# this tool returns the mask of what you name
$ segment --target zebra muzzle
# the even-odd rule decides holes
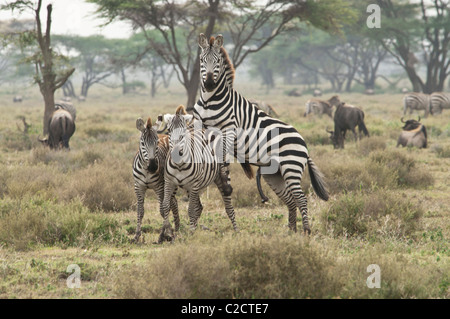
[[[156,160],[157,159],[151,159],[149,163],[148,170],[151,174],[155,173],[158,169],[158,164]]]
[[[214,90],[216,86],[216,85],[213,78],[213,73],[208,73],[206,77],[206,79],[204,83],[204,88],[205,86],[206,91],[210,92]]]

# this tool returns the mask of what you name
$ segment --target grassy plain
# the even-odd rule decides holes
[[[329,116],[303,118],[305,101],[312,96],[289,97],[284,94],[290,87],[280,86],[268,94],[261,88],[243,83],[238,86],[245,97],[264,100],[273,106],[281,119],[295,126],[305,139],[313,159],[325,175],[331,194],[329,202],[320,201],[311,189],[308,175],[303,178],[303,185],[308,197],[312,234],[290,233],[287,226],[287,210],[263,181],[263,189],[270,199],[268,204],[261,204],[254,180],[245,179],[238,164],[232,164],[233,201],[240,233],[234,233],[216,189],[210,187],[202,196],[204,211],[199,223],[203,226],[191,235],[187,226],[187,203],[183,200],[184,194],[178,194],[182,226],[176,242],[156,245],[161,220],[154,194],[148,191],[145,207],[143,243],[131,243],[136,225],[136,201],[133,189],[131,162],[137,150],[139,134],[135,126],[136,119],[171,112],[186,100],[183,90],[175,88],[164,90],[155,98],[142,94],[122,95],[117,89],[95,88],[85,102],[74,101],[77,111],[76,131],[70,142],[71,151],[49,151],[36,140],[42,129],[43,101],[37,90],[27,89],[22,103],[12,103],[13,94],[6,89],[0,92],[0,280],[0,298],[450,298],[450,111],[422,120],[428,129],[429,147],[423,150],[396,148],[396,141],[401,129],[402,93],[380,94],[369,96],[356,93],[340,95],[341,100],[363,108],[371,137],[356,143],[348,137],[344,150],[334,150],[324,129],[334,126]],[[378,264],[381,271],[381,288],[367,288],[366,281],[370,264]],[[67,266],[77,264],[81,271],[81,288],[67,287]],[[24,116],[31,127],[26,135],[19,116]]]

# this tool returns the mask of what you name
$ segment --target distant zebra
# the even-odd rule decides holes
[[[213,134],[207,135],[205,129],[200,121],[192,121],[181,104],[177,109],[175,115],[167,122],[167,129],[169,133],[169,142],[170,148],[165,168],[164,200],[160,210],[165,222],[160,237],[171,241],[174,237],[168,217],[169,210],[170,194],[176,193],[177,188],[181,188],[187,191],[189,199],[188,212],[189,220],[191,229],[194,230],[197,226],[198,221],[203,209],[200,199],[200,192],[214,182],[221,194],[225,205],[226,212],[231,222],[234,229],[237,230],[234,208],[231,203],[231,192],[227,192],[222,174],[223,166],[218,155],[218,147],[221,147]]]
[[[289,228],[296,232],[297,207],[301,211],[304,232],[310,233],[307,211],[307,199],[301,187],[301,179],[307,165],[308,166],[313,188],[319,197],[327,201],[329,196],[324,183],[322,175],[310,157],[305,141],[295,128],[277,119],[272,118],[247,100],[233,88],[234,70],[224,47],[222,35],[208,39],[204,34],[200,34],[198,43],[201,49],[200,58],[200,81],[201,87],[200,98],[194,106],[194,117],[201,120],[206,127],[215,127],[221,130],[225,140],[225,150],[227,155],[236,148],[238,154],[234,154],[241,163],[262,166],[261,173],[269,185],[288,207],[289,211]]]
[[[310,99],[305,103],[306,109],[305,113],[304,114],[305,118],[308,114],[313,113],[319,115],[326,114],[332,118],[332,110],[333,106],[337,106],[340,102],[339,97],[336,95],[327,100],[326,101],[314,98]]]
[[[134,188],[137,199],[137,225],[135,237],[136,243],[141,235],[141,225],[144,214],[144,200],[147,189],[153,189],[158,198],[159,205],[161,206],[164,196],[164,169],[167,156],[169,149],[168,135],[158,135],[156,130],[161,122],[160,117],[153,127],[150,117],[145,124],[144,119],[140,118],[136,122],[136,127],[141,133],[139,145],[139,150],[134,158],[133,165]],[[179,225],[178,205],[174,193],[170,198],[169,206],[173,213],[175,221],[175,229],[178,230]]]
[[[443,109],[450,109],[450,93],[440,92],[435,92],[430,95],[430,101],[431,99],[430,106],[430,112],[433,114],[441,114]]]
[[[430,109],[430,95],[423,93],[412,92],[405,94],[403,98],[403,103],[404,107],[403,114],[404,114],[404,116],[409,108],[409,114],[412,114],[413,110],[424,110],[425,113],[424,116],[427,117],[429,113]]]

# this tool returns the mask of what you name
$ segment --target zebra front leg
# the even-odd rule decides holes
[[[171,210],[173,214],[174,218],[175,230],[176,232],[179,231],[180,225],[180,220],[179,216],[178,207],[177,201],[175,196],[176,192],[177,191],[175,191],[172,196],[170,204]]]
[[[215,183],[221,194],[225,207],[226,212],[232,224],[233,228],[235,231],[239,231],[235,220],[235,214],[234,209],[231,202],[231,197],[226,190],[221,180],[221,179],[220,175],[217,179],[216,177]]]
[[[164,241],[172,241],[176,238],[172,227],[169,220],[169,216],[171,200],[172,197],[176,188],[175,186],[170,183],[171,182],[166,181],[164,187],[164,197],[162,203],[160,207],[160,212],[163,218],[163,226],[159,238],[158,243],[162,243]]]
[[[141,187],[137,185],[135,185],[135,192],[137,199],[137,223],[136,232],[134,240],[137,243],[141,235],[141,225],[144,214],[144,201],[145,197],[146,189],[145,187]]]
[[[190,191],[189,194],[189,200],[188,213],[191,231],[194,231],[197,227],[198,221],[201,215],[203,208],[203,207],[200,200],[198,190],[194,190],[196,191]]]

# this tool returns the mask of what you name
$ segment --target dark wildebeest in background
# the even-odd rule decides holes
[[[330,137],[333,143],[335,149],[340,148],[344,148],[344,140],[346,135],[346,131],[350,129],[353,133],[356,142],[358,139],[355,129],[358,125],[359,134],[359,138],[361,138],[363,133],[365,136],[369,136],[369,133],[364,122],[364,112],[360,109],[351,105],[345,105],[344,106],[345,102],[341,102],[336,108],[334,116],[334,131],[329,131],[327,128],[327,132],[331,134]]]
[[[22,102],[23,98],[21,97],[23,96],[17,95],[13,97],[13,101],[14,103],[21,102]]]
[[[49,121],[49,134],[47,138],[41,139],[39,137],[39,141],[48,146],[52,149],[57,149],[64,148],[69,149],[69,140],[75,131],[75,123],[73,117],[69,111],[59,108],[57,108],[53,113]]]
[[[402,128],[403,130],[398,139],[397,143],[397,147],[401,145],[401,146],[405,147],[405,146],[409,147],[426,148],[427,146],[427,134],[425,126],[420,122],[420,116],[417,121],[412,119],[405,121],[401,117],[401,122],[405,124]]]
[[[305,118],[308,114],[312,113],[320,115],[325,114],[326,114],[332,118],[332,110],[333,106],[337,106],[340,102],[339,97],[336,95],[329,99],[325,101],[325,100],[316,99],[314,98],[310,99],[305,103],[306,107],[306,110],[304,114]]]

